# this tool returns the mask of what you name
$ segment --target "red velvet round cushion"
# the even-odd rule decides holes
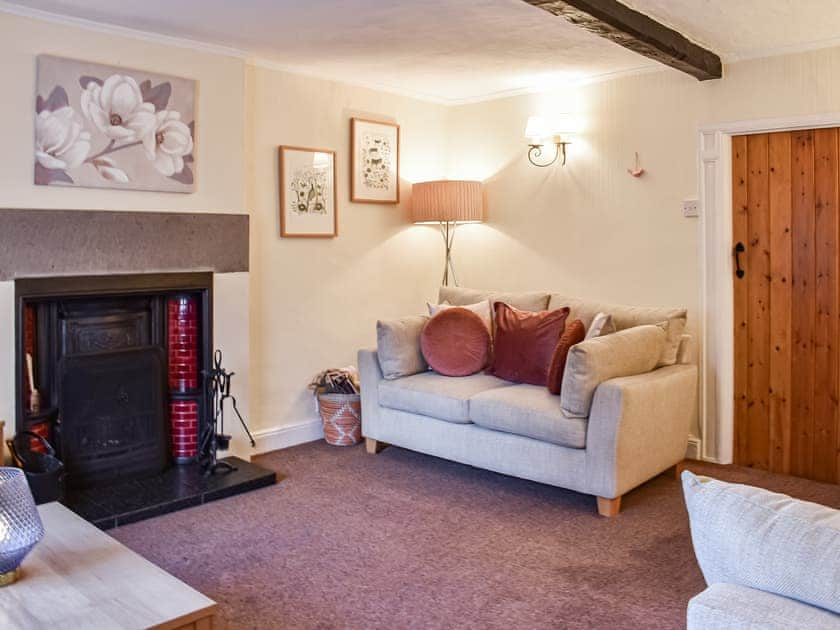
[[[434,371],[447,376],[467,376],[483,370],[488,361],[489,356],[490,336],[486,325],[479,315],[465,308],[453,307],[441,311],[429,320],[421,333],[420,344],[423,356]]]

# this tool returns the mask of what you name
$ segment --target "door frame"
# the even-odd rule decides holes
[[[736,135],[766,133],[836,127],[840,127],[840,113],[821,114],[709,124],[699,127],[698,152],[700,219],[700,327],[701,331],[699,412],[701,433],[699,452],[701,459],[725,464],[732,463],[734,450],[734,323],[732,233],[732,180],[731,138]]]

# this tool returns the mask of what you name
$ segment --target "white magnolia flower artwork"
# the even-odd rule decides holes
[[[38,71],[35,128],[35,161],[34,182],[39,185],[62,185],[176,192],[194,191],[195,147],[195,81],[151,73],[43,55],[38,57]]]

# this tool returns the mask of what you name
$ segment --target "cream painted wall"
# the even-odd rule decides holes
[[[726,67],[724,80],[701,83],[669,70],[583,86],[563,93],[524,96],[452,108],[449,121],[449,176],[486,179],[489,223],[465,230],[457,251],[463,285],[514,289],[547,288],[607,301],[689,307],[691,328],[696,335],[700,301],[699,220],[682,216],[681,201],[698,196],[697,137],[700,124],[840,111],[840,47],[807,53],[742,62]],[[570,147],[567,167],[536,168],[528,164],[523,130],[528,116],[563,111],[577,112],[585,128]],[[637,150],[648,173],[638,180],[625,172]]]
[[[244,140],[242,132],[244,117],[244,66],[243,60],[197,51],[0,13],[0,65],[4,88],[0,106],[0,135],[3,139],[3,149],[0,153],[0,204],[4,207],[35,208],[244,212]],[[197,193],[177,194],[35,186],[32,182],[36,54],[50,54],[165,73],[197,79],[199,83],[196,132],[198,161],[196,175]]]
[[[442,269],[443,244],[439,233],[432,228],[408,225],[405,219],[411,181],[444,177],[447,112],[444,107],[355,87],[280,72],[260,67],[248,68],[248,205],[251,209],[251,324],[252,346],[251,377],[255,399],[252,405],[266,444],[284,444],[271,427],[281,432],[317,418],[312,394],[305,387],[313,375],[324,368],[354,364],[357,349],[375,346],[375,320],[420,312],[426,299],[434,298]],[[335,239],[300,239],[279,237],[278,144],[337,150],[339,237]],[[349,203],[349,119],[354,116],[397,121],[401,126],[401,200],[400,206]]]

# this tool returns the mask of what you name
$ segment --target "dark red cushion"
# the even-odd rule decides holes
[[[421,350],[425,359],[435,372],[448,376],[466,376],[481,371],[487,364],[489,356],[490,336],[486,325],[480,316],[466,308],[455,307],[442,310],[429,320],[422,331],[420,339]]]
[[[565,322],[570,309],[566,307],[551,311],[530,312],[520,310],[502,302],[495,302],[494,307],[494,323],[495,329],[493,358],[488,372],[500,378],[514,382],[545,386],[552,356],[565,326]]]
[[[547,387],[552,394],[559,395],[561,392],[562,381],[565,367],[569,351],[572,346],[583,341],[586,335],[586,329],[581,320],[575,320],[567,325],[556,346],[550,364],[547,382]]]

